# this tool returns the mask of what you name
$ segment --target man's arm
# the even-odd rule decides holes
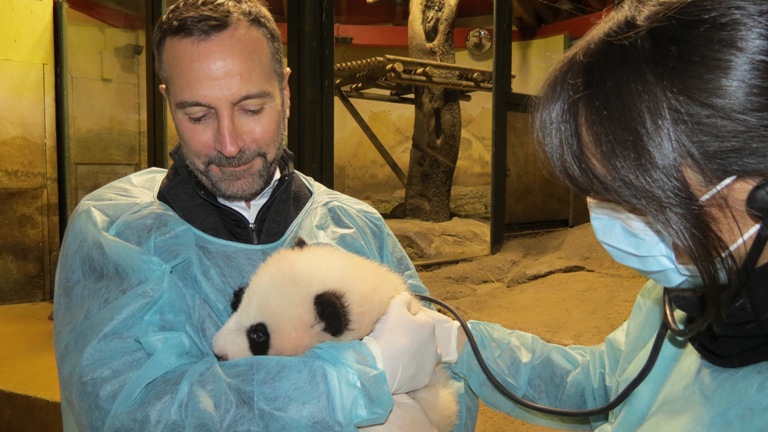
[[[229,362],[216,362],[209,342],[228,315],[231,290],[256,267],[253,261],[268,250],[231,245],[196,234],[190,226],[175,223],[169,210],[156,203],[116,206],[109,200],[118,200],[125,190],[113,188],[99,193],[94,204],[85,202],[70,220],[57,272],[55,310],[55,343],[65,417],[80,430],[347,430],[384,421],[393,403],[382,371],[376,369],[374,359],[361,342],[322,345],[299,357],[255,357]]]

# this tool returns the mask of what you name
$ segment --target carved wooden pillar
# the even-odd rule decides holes
[[[451,185],[458,156],[461,137],[461,116],[458,91],[426,86],[416,86],[415,91],[415,119],[405,197],[406,213],[408,217],[437,222],[449,220],[451,216],[450,207]],[[458,0],[411,0],[408,27],[410,57],[455,64],[454,39],[454,25]],[[435,71],[438,78],[456,78],[456,71]]]

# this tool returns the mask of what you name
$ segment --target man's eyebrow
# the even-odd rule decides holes
[[[196,107],[210,108],[210,109],[214,108],[210,105],[202,102],[191,100],[187,101],[179,101],[174,104],[175,108],[179,110]]]
[[[237,100],[232,104],[234,106],[246,101],[257,100],[262,100],[269,101],[274,99],[274,93],[267,91],[258,92],[247,94],[243,96]]]
[[[262,91],[244,95],[231,104],[234,106],[246,101],[257,100],[269,101],[274,99],[273,93],[268,91]],[[213,109],[213,106],[199,101],[191,100],[177,101],[174,105],[178,110],[183,110],[189,108],[201,107],[206,108]]]

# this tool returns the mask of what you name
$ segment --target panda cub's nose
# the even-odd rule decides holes
[[[227,361],[229,360],[228,356],[224,355],[220,355],[216,353],[215,352],[215,356],[218,361]]]

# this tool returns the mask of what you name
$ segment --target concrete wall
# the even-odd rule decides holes
[[[66,167],[67,207],[69,214],[86,194],[111,181],[147,167],[146,83],[145,72],[146,49],[144,45],[145,35],[143,30],[118,28],[93,19],[78,11],[67,7],[64,11],[65,21],[64,31],[65,57],[63,84],[66,92],[66,106],[67,138],[60,143],[66,147]]]
[[[0,304],[38,301],[50,298],[59,244],[56,141],[55,128],[55,90],[53,34],[53,0],[3,0],[0,17],[0,111],[0,200],[3,204],[0,208]]]

